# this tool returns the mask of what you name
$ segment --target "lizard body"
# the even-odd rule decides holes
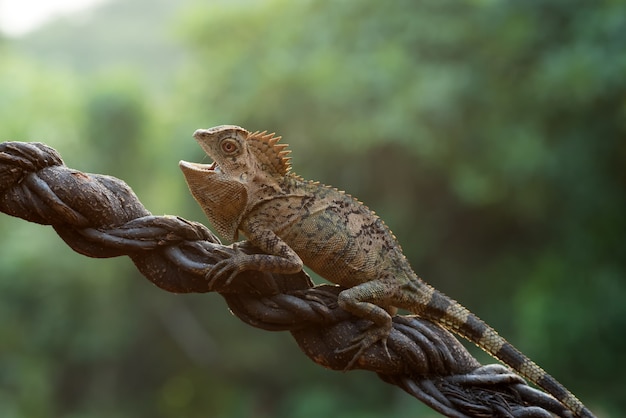
[[[349,368],[369,346],[380,341],[386,346],[386,339],[392,327],[391,315],[400,307],[441,325],[470,341],[558,399],[578,417],[593,417],[592,413],[568,390],[503,338],[492,328],[457,302],[433,288],[414,273],[397,240],[383,221],[364,205],[346,193],[320,183],[306,180],[292,173],[287,150],[273,134],[250,132],[237,126],[225,125],[195,132],[194,137],[215,163],[209,165],[179,162],[191,192],[220,234],[235,241],[241,231],[248,240],[266,254],[247,255],[241,252],[216,264],[208,274],[210,281],[226,277],[228,282],[238,273],[245,270],[259,270],[280,273],[297,273],[305,265],[324,278],[345,288],[339,295],[338,302],[341,308],[373,322],[373,326],[345,350],[356,350]]]

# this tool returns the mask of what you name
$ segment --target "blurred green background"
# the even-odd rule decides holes
[[[70,167],[124,178],[154,214],[174,214],[205,222],[177,167],[178,160],[207,161],[190,135],[196,128],[235,123],[251,130],[277,131],[291,147],[297,173],[345,189],[377,211],[394,231],[418,274],[478,314],[580,397],[600,418],[626,415],[626,3],[618,0],[449,0],[347,1],[313,0],[220,1],[114,0],[100,5],[90,13],[55,21],[21,37],[0,37],[0,140],[42,141],[59,150]],[[321,369],[305,357],[286,333],[270,333],[247,327],[231,315],[218,295],[173,295],[160,290],[139,276],[128,259],[92,260],[71,252],[50,229],[0,215],[0,417],[16,417],[430,417],[439,416],[398,389],[365,372],[338,373]],[[483,362],[494,362],[476,351]]]

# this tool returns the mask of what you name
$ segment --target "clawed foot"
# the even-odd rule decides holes
[[[338,353],[343,353],[355,350],[358,350],[356,352],[344,370],[346,371],[352,369],[357,360],[363,355],[366,350],[379,341],[381,342],[385,351],[387,358],[392,359],[388,349],[387,342],[390,330],[386,327],[378,326],[373,326],[362,333],[359,337],[355,338],[349,346],[335,351]]]
[[[217,252],[227,257],[226,258],[218,262],[206,271],[205,278],[209,283],[209,287],[215,287],[218,281],[225,278],[222,287],[227,287],[237,275],[246,269],[245,264],[246,266],[245,259],[249,256],[240,250],[236,244],[233,244],[232,248],[235,253],[218,248],[213,251]]]

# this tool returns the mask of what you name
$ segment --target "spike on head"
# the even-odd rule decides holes
[[[255,132],[248,135],[246,142],[250,151],[256,158],[262,170],[276,176],[283,176],[289,172],[291,168],[290,159],[286,156],[291,152],[284,149],[289,145],[279,143],[281,137],[277,136],[273,133],[268,134],[264,131],[262,132]]]

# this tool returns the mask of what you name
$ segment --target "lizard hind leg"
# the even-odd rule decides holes
[[[389,285],[382,281],[370,281],[342,291],[338,297],[338,303],[341,308],[359,317],[373,322],[372,326],[363,331],[361,335],[353,340],[350,345],[337,351],[338,353],[342,353],[357,350],[344,370],[350,370],[368,348],[380,341],[388,357],[391,358],[387,345],[387,339],[392,328],[392,319],[391,314],[395,313],[395,308],[390,306],[388,310],[382,307],[388,305],[387,298],[383,296],[388,294]]]

